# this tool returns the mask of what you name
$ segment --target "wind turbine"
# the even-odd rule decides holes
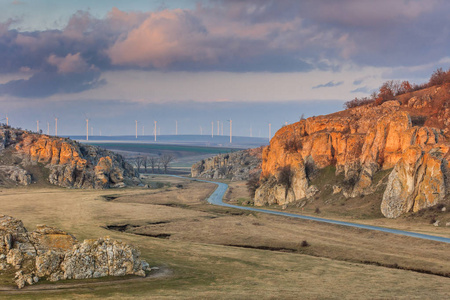
[[[139,121],[135,120],[135,134],[136,140],[138,138],[137,131],[137,126],[138,122]]]
[[[7,116],[6,118],[0,119],[0,121],[7,120]],[[5,124],[8,126],[8,123]]]
[[[154,124],[154,140],[156,143],[157,139],[157,122],[155,119]]]
[[[86,118],[86,141],[90,140],[89,139],[89,120],[90,119]]]
[[[39,133],[39,120],[35,121],[37,122],[37,131],[35,132]]]
[[[228,120],[230,123],[230,145],[232,142],[232,119]]]

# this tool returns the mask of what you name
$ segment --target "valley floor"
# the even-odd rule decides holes
[[[246,212],[209,205],[205,200],[216,187],[212,184],[174,178],[148,177],[149,181],[158,182],[156,189],[86,190],[70,190],[59,188],[24,188],[2,189],[0,193],[0,213],[23,220],[25,226],[31,230],[38,224],[46,224],[73,233],[79,240],[108,235],[137,246],[151,266],[172,271],[171,275],[142,280],[110,278],[84,281],[46,282],[20,290],[1,291],[14,285],[12,281],[0,272],[0,297],[30,299],[92,298],[213,299],[365,299],[428,299],[450,299],[450,245],[418,239],[287,218]],[[243,183],[236,183],[229,198],[233,200],[233,194],[238,195]],[[446,235],[445,228],[438,228]]]

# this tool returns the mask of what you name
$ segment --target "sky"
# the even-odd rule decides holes
[[[425,83],[433,71],[440,67],[447,70],[450,65],[450,1],[442,0],[270,0],[204,0],[138,1],[128,0],[65,1],[57,0],[0,0],[0,122],[4,122],[7,115],[11,125],[36,131],[37,120],[44,132],[54,133],[54,119],[58,117],[58,135],[80,135],[84,133],[87,118],[94,135],[131,135],[135,133],[135,120],[139,121],[139,134],[151,134],[156,119],[161,134],[174,134],[177,121],[179,134],[210,134],[212,123],[217,131],[217,120],[228,131],[228,120],[233,119],[233,135],[268,137],[271,123],[272,134],[284,124],[298,121],[301,116],[309,117],[342,110],[344,102],[354,98],[367,96],[387,80],[408,80],[415,83]]]

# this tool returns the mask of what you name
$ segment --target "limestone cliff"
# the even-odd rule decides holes
[[[6,127],[0,127],[0,171],[3,177],[21,184],[30,184],[32,176],[43,176],[52,184],[65,187],[84,188],[104,188],[124,186],[126,181],[131,182],[136,175],[133,167],[126,162],[122,156],[95,146],[81,144],[69,139],[49,136]],[[31,174],[26,171],[31,166],[36,166],[47,169],[39,174]]]
[[[250,175],[255,172],[259,172],[261,161],[262,148],[256,148],[218,155],[198,162],[191,167],[191,176],[196,177],[214,179],[223,179],[228,178],[232,180],[248,180]]]
[[[436,204],[450,193],[449,149],[450,145],[449,134],[450,107],[442,99],[449,96],[450,86],[444,85],[404,95],[396,100],[386,102],[381,105],[369,104],[329,115],[309,118],[281,128],[272,139],[269,146],[264,148],[262,156],[262,169],[260,185],[255,194],[255,205],[283,205],[303,199],[313,197],[317,190],[310,180],[316,170],[329,166],[336,166],[336,175],[343,176],[342,187],[338,187],[346,197],[354,197],[371,194],[375,189],[373,178],[377,172],[392,169],[383,197],[381,211],[386,217],[394,218],[406,212],[415,211]],[[445,104],[436,104],[437,100]]]
[[[107,276],[113,276],[136,275],[145,277],[149,265],[145,261],[141,260],[139,251],[129,245],[107,237],[94,240],[89,240],[79,243],[75,237],[61,230],[43,225],[38,226],[34,232],[28,232],[21,221],[8,216],[0,215],[0,270],[15,270],[15,282],[19,288],[36,283],[42,278],[52,281],[67,279],[76,279],[95,278]]]

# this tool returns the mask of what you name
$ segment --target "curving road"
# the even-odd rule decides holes
[[[251,207],[247,207],[228,204],[222,201],[228,186],[227,184],[223,183],[204,180],[196,179],[192,179],[190,180],[194,180],[216,184],[218,185],[217,189],[213,192],[207,200],[210,204],[216,205],[250,211],[260,212],[265,213],[284,216],[303,219],[339,225],[359,228],[384,232],[424,239],[447,243],[450,243],[450,238],[441,237],[437,236],[429,235],[400,230],[381,227],[347,222],[315,217],[296,214],[284,212],[262,209]],[[174,176],[187,179],[191,178],[189,178],[178,176]]]

